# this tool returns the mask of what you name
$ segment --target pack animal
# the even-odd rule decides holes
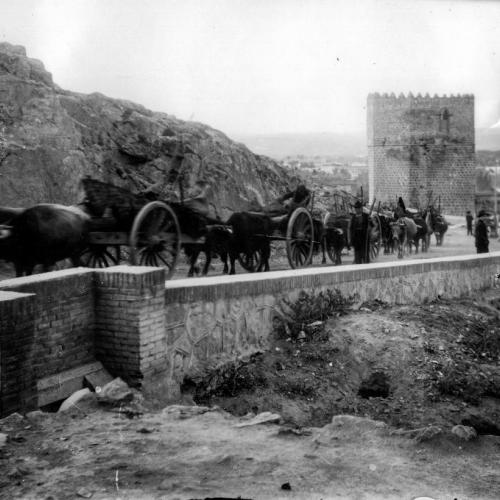
[[[80,264],[80,255],[88,245],[89,225],[89,216],[78,208],[52,204],[40,204],[16,213],[11,218],[8,224],[0,225],[0,258],[14,264],[16,276],[31,275],[36,265],[42,265],[44,271],[48,271],[59,261],[69,258],[76,267]]]
[[[419,247],[420,243],[422,253],[423,252],[427,252],[428,248],[428,243],[429,239],[428,234],[428,228],[427,224],[425,220],[422,216],[418,214],[413,217],[413,219],[416,225],[417,229],[416,233],[413,239],[414,244],[416,253],[418,253]]]
[[[207,228],[204,242],[200,244],[196,243],[190,244],[183,244],[184,251],[189,260],[190,267],[188,273],[189,278],[199,273],[196,263],[200,253],[205,253],[205,263],[201,273],[203,276],[207,276],[213,256],[218,255],[224,265],[223,274],[227,274],[229,269],[228,264],[228,256],[231,243],[232,232],[228,227],[220,225],[214,225]]]
[[[433,231],[435,235],[436,239],[436,246],[442,246],[444,236],[448,228],[448,224],[442,215],[436,214],[433,220]]]
[[[414,239],[417,232],[417,225],[413,220],[407,217],[400,217],[397,221],[390,224],[393,237],[394,245],[397,250],[399,259],[403,258],[406,248],[411,255],[411,245],[414,244]]]
[[[391,222],[395,222],[393,216],[386,214],[379,214],[379,218],[381,227],[382,244],[384,248],[384,254],[390,254],[394,253],[394,243],[391,226]]]
[[[270,243],[269,237],[273,230],[274,226],[270,217],[266,215],[246,212],[233,213],[225,225],[231,226],[232,230],[229,246],[230,270],[229,274],[235,274],[235,262],[239,255],[244,254],[250,260],[258,253],[260,260],[257,271],[269,271]]]
[[[342,260],[341,255],[344,248],[349,248],[348,235],[349,233],[350,217],[334,216],[328,219],[327,224],[324,230],[324,235],[325,247],[332,251],[334,256],[330,253],[330,257],[334,262],[335,265],[342,265]]]

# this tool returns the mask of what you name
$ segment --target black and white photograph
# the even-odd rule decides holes
[[[0,499],[181,500],[498,500],[500,487],[500,0],[0,0]]]

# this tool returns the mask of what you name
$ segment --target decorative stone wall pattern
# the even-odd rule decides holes
[[[261,349],[266,346],[268,334],[266,328],[272,321],[275,298],[269,295],[261,296],[238,296],[234,298],[223,298],[213,301],[200,300],[178,304],[167,305],[166,310],[167,350],[170,360],[170,377],[178,382],[182,381],[184,375],[188,370],[229,357],[233,358],[256,349]]]
[[[395,202],[400,195],[410,207],[426,206],[430,192],[434,200],[439,198],[444,214],[463,215],[467,209],[473,210],[475,185],[474,174],[475,162],[474,109],[474,95],[433,97],[417,95],[399,96],[375,93],[368,96],[367,110],[368,138],[368,159],[370,190],[370,199]]]
[[[452,257],[445,261],[438,259],[350,266],[283,271],[241,276],[205,278],[169,281],[165,289],[166,340],[170,379],[180,383],[186,373],[195,372],[203,367],[259,349],[266,348],[273,326],[273,319],[282,309],[283,299],[295,300],[301,290],[314,291],[337,289],[345,296],[356,294],[363,300],[379,299],[389,303],[420,303],[438,298],[452,298],[493,286],[494,276],[500,266],[500,252],[483,256]]]

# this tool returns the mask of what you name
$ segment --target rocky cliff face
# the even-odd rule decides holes
[[[154,185],[156,190],[165,195],[180,191],[178,179],[182,177],[185,196],[197,195],[198,181],[207,181],[210,185],[208,196],[213,212],[224,218],[232,211],[246,209],[254,202],[266,203],[289,188],[292,180],[283,168],[271,159],[253,154],[243,145],[232,141],[221,132],[199,123],[181,121],[168,114],[149,111],[140,105],[95,94],[85,95],[63,90],[53,83],[51,74],[47,72],[41,62],[27,57],[23,47],[0,43],[0,205],[28,206],[41,202],[75,203],[79,197],[78,182],[86,174],[136,192]]]

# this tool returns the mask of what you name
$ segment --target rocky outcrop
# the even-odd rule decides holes
[[[112,99],[97,93],[85,95],[63,90],[53,83],[51,74],[47,72],[41,62],[27,57],[23,47],[0,42],[0,205],[29,206],[39,202],[75,203],[79,199],[78,184],[83,175],[89,175],[136,192],[152,186],[163,197],[174,194],[180,195],[179,178],[186,196],[196,196],[198,188],[197,181],[207,181],[212,188],[207,192],[212,212],[224,217],[234,210],[246,210],[253,202],[265,203],[289,189],[291,178],[274,160],[253,154],[242,144],[234,142],[221,132],[201,123],[183,121],[165,113],[153,112],[138,104],[122,100]]]

